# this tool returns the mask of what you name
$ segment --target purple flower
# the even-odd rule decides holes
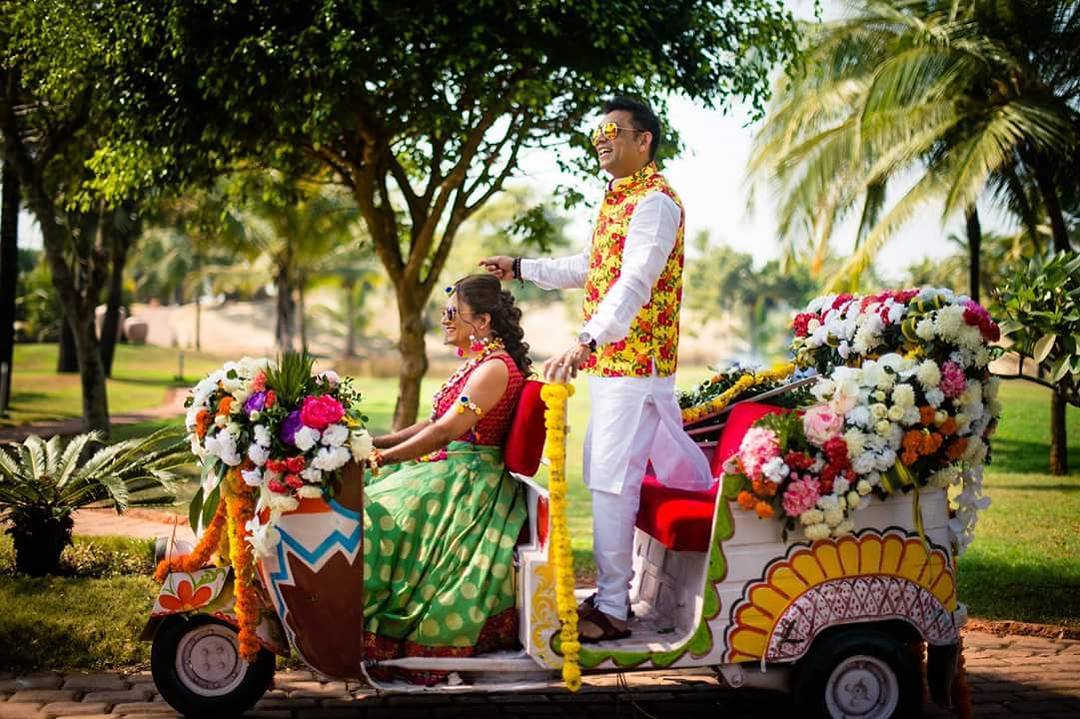
[[[249,396],[243,405],[243,409],[246,415],[256,411],[260,411],[264,409],[266,398],[266,391],[259,391]]]
[[[296,433],[303,425],[301,420],[300,411],[298,410],[292,412],[287,416],[282,424],[279,435],[282,442],[288,445],[294,445],[294,438]]]

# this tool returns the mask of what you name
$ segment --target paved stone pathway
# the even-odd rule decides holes
[[[617,675],[589,678],[583,691],[575,696],[561,689],[543,693],[440,696],[378,696],[362,686],[351,683],[318,680],[311,672],[294,670],[277,673],[274,688],[245,716],[272,719],[370,718],[375,719],[428,719],[516,717],[531,719],[554,717],[592,719],[615,717],[638,719],[688,717],[771,717],[795,712],[784,695],[764,691],[727,689],[708,673],[662,672],[623,675],[624,687]],[[975,717],[1017,715],[1055,719],[1080,717],[1080,641],[1018,636],[999,637],[983,632],[966,632],[965,649]],[[76,673],[43,672],[19,675],[0,674],[0,719],[50,719],[67,716],[149,719],[177,716],[156,692],[149,673]],[[950,714],[929,707],[925,716],[944,717]]]

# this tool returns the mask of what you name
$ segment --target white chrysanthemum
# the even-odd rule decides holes
[[[833,492],[839,495],[843,495],[848,491],[850,484],[846,478],[842,476],[839,476],[835,478],[833,486]]]
[[[818,540],[828,538],[830,534],[830,529],[828,525],[824,523],[808,525],[805,530],[806,537],[810,540]]]
[[[300,477],[309,483],[320,483],[322,480],[322,471],[313,467],[307,467],[300,472]]]
[[[900,422],[903,418],[905,414],[904,408],[894,405],[889,408],[887,415],[888,420],[892,422]]]
[[[865,479],[861,479],[856,485],[856,490],[860,496],[866,497],[872,490],[872,486],[870,482]]]
[[[940,388],[935,387],[931,389],[928,389],[925,393],[925,399],[929,405],[935,408],[939,407],[943,403],[945,398],[944,394]]]
[[[963,318],[963,308],[953,305],[941,308],[936,314],[935,321],[935,326],[938,335],[946,339],[953,340],[957,337],[958,333],[965,324]]]
[[[865,445],[865,434],[858,429],[852,428],[847,431],[843,434],[843,438],[847,447],[849,456],[857,456],[863,453]]]
[[[214,425],[219,428],[224,428],[228,423],[228,418],[224,415],[219,415],[214,416]]]
[[[926,360],[918,366],[916,373],[916,378],[923,387],[928,390],[937,387],[940,383],[941,377],[941,373],[937,363],[932,360]]]
[[[766,479],[776,484],[783,482],[787,477],[790,472],[788,465],[779,457],[773,457],[761,466],[761,470]]]
[[[906,408],[900,421],[902,425],[909,427],[919,422],[921,418],[921,415],[917,407],[913,406]]]
[[[306,452],[317,444],[320,438],[320,432],[314,428],[303,426],[295,432],[293,443],[301,452]]]
[[[838,508],[837,496],[830,494],[828,495],[824,495],[820,497],[817,503],[817,507],[825,511]]]
[[[255,487],[262,486],[263,480],[262,471],[257,468],[250,470],[242,470],[241,473],[243,481],[246,485]]]
[[[237,437],[227,428],[219,431],[213,436],[208,436],[205,441],[206,452],[218,457],[228,466],[236,466],[240,464],[242,460],[237,449]]]
[[[917,322],[915,329],[916,335],[921,339],[925,341],[930,341],[934,339],[935,333],[935,329],[933,320],[931,317],[927,317]]]
[[[349,461],[351,455],[349,450],[343,447],[322,447],[318,452],[311,464],[314,468],[330,472],[338,469]]]
[[[302,499],[306,498],[311,499],[318,499],[322,497],[323,491],[321,487],[313,485],[306,485],[297,490],[297,496]]]
[[[261,425],[255,425],[253,429],[253,436],[255,443],[263,447],[270,447],[271,443],[271,435],[267,426],[259,424]]]
[[[844,519],[832,529],[831,533],[833,537],[838,537],[846,535],[852,532],[854,528],[854,522],[850,519]]]
[[[891,435],[893,424],[887,419],[881,419],[875,423],[874,430],[879,436],[886,437]]]
[[[846,414],[845,418],[849,424],[864,428],[868,428],[871,423],[870,408],[866,405],[860,405],[853,408]]]
[[[824,521],[824,513],[820,510],[814,508],[802,513],[799,517],[800,522],[805,525],[817,524]]]
[[[850,343],[846,340],[840,342],[837,348],[837,352],[842,359],[846,360],[850,357],[851,351]]]
[[[873,471],[876,465],[874,452],[863,452],[852,459],[852,468],[858,475],[863,475]]]
[[[834,527],[840,524],[844,518],[844,512],[839,506],[831,508],[824,511],[824,519],[826,524],[831,527]]]
[[[278,530],[270,524],[259,526],[258,530],[248,535],[247,540],[252,547],[253,553],[257,556],[268,556],[273,554],[275,548],[280,541],[280,534]]]
[[[348,439],[350,433],[348,427],[342,424],[336,423],[328,426],[323,430],[320,442],[326,446],[336,447],[343,445]]]
[[[261,491],[256,506],[256,514],[261,513],[264,509],[268,509],[272,513],[280,514],[293,511],[300,505],[296,498],[288,494],[284,494],[271,491]]]
[[[908,384],[902,383],[895,386],[892,391],[891,398],[894,405],[899,407],[904,410],[915,405],[915,398],[914,389]]]
[[[891,449],[884,449],[881,453],[875,454],[876,465],[876,469],[881,472],[889,470],[896,462],[896,453]]]
[[[360,462],[366,458],[371,452],[373,447],[371,435],[364,429],[351,431],[349,442],[349,446],[352,456],[355,461]]]
[[[255,443],[253,443],[248,450],[248,456],[256,466],[261,467],[266,463],[269,458],[269,451],[267,448]]]
[[[859,508],[862,503],[862,499],[858,492],[853,490],[847,492],[846,497],[848,507],[853,510]]]

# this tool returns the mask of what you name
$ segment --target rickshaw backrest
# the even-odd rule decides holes
[[[506,468],[513,472],[529,477],[534,476],[538,470],[546,436],[544,421],[545,404],[541,397],[542,382],[528,379],[524,384],[504,447],[504,460]]]

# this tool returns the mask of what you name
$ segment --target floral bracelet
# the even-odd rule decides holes
[[[379,449],[373,448],[366,459],[366,463],[370,471],[372,476],[378,476],[379,470],[383,463],[383,456]]]
[[[474,412],[478,418],[483,417],[483,411],[476,403],[471,401],[467,395],[461,394],[458,400],[457,413],[462,414],[468,409]]]

